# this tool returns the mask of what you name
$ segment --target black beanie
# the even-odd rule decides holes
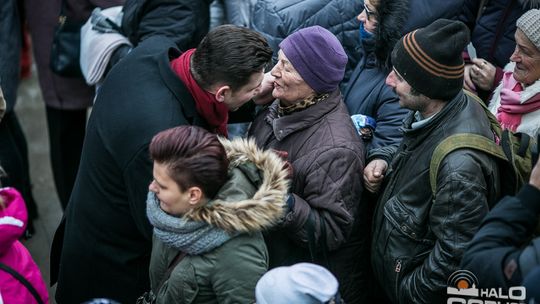
[[[470,40],[469,30],[463,22],[444,19],[438,19],[426,27],[411,32],[402,37],[395,47],[392,53],[392,63],[395,69],[408,83],[416,91],[432,99],[438,99],[446,101],[453,99],[463,87],[464,64],[461,53]]]

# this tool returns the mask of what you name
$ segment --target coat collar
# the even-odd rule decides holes
[[[333,92],[327,98],[304,110],[297,112],[282,117],[278,117],[278,112],[279,100],[274,101],[270,107],[267,115],[265,121],[271,125],[275,137],[279,142],[291,134],[310,127],[313,125],[328,113],[335,109],[342,100],[342,98],[339,88]]]
[[[251,197],[233,198],[229,195],[222,193],[218,193],[215,199],[204,206],[190,211],[183,216],[195,221],[202,221],[229,232],[253,232],[272,227],[282,219],[284,215],[286,196],[289,182],[287,178],[288,172],[284,167],[284,163],[278,155],[271,151],[263,151],[259,149],[253,139],[248,140],[240,138],[231,141],[221,138],[219,139],[224,146],[230,163],[230,167],[239,168],[247,164],[252,165],[257,168],[241,168],[245,177],[253,184],[257,185],[257,190]],[[225,185],[219,192],[227,191],[227,187]],[[230,193],[239,193],[238,188]]]
[[[158,64],[159,72],[164,83],[175,97],[183,106],[183,111],[186,118],[191,124],[200,126],[206,129],[209,129],[208,125],[204,119],[197,113],[194,99],[193,98],[184,84],[171,68],[170,63],[171,59],[179,57],[181,53],[176,47],[168,46],[164,51],[160,52],[156,55]]]

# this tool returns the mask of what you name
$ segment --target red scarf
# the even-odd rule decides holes
[[[190,61],[195,49],[190,49],[177,58],[171,61],[171,67],[186,86],[195,101],[197,111],[206,121],[212,129],[211,131],[227,137],[228,107],[222,102],[217,101],[215,95],[206,91],[200,87],[193,77],[190,71]]]
[[[502,88],[500,94],[500,105],[497,111],[497,118],[504,129],[508,129],[515,132],[521,123],[522,117],[523,115],[540,109],[540,94],[536,94],[528,100],[522,103],[521,100],[521,95],[523,91],[523,88],[521,84],[514,79],[512,71],[505,71],[502,81]]]

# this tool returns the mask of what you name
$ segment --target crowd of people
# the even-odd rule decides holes
[[[99,9],[123,4],[116,32],[127,42],[108,50],[98,87],[86,85],[83,77],[68,78],[56,75],[49,69],[49,54],[57,11],[50,7],[38,17],[39,2],[6,0],[0,6],[0,170],[0,271],[0,303],[47,303],[50,299],[38,268],[18,238],[32,235],[31,223],[38,215],[29,177],[27,144],[14,111],[22,33],[28,29],[34,41],[33,49],[46,108],[55,185],[64,211],[51,247],[51,284],[56,284],[56,303],[451,303],[450,289],[470,296],[469,289],[484,288],[475,299],[494,300],[508,294],[525,303],[540,303],[540,229],[540,167],[537,137],[540,130],[540,1],[533,0],[472,0],[450,1],[399,0],[281,0],[237,1],[139,0],[111,1],[55,0],[55,6],[65,8],[69,17],[88,21],[99,36],[94,18],[106,18]],[[469,281],[451,279],[466,270]],[[509,137],[522,140],[508,145]]]

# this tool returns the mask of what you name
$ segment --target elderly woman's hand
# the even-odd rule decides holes
[[[262,105],[266,104],[274,99],[272,95],[272,93],[274,86],[273,82],[274,84],[275,77],[270,74],[272,73],[268,72],[267,71],[264,76],[259,93],[255,96],[253,98],[253,102],[254,100],[255,104]]]
[[[470,69],[470,73],[471,79],[477,87],[481,89],[486,91],[490,91],[493,87],[493,83],[495,78],[496,71],[496,67],[487,61],[483,59],[479,58],[474,58],[476,59],[472,59],[473,64]]]
[[[464,88],[469,91],[474,92],[476,92],[476,88],[471,78],[471,69],[473,65],[471,64],[467,64],[465,65],[464,74]]]

